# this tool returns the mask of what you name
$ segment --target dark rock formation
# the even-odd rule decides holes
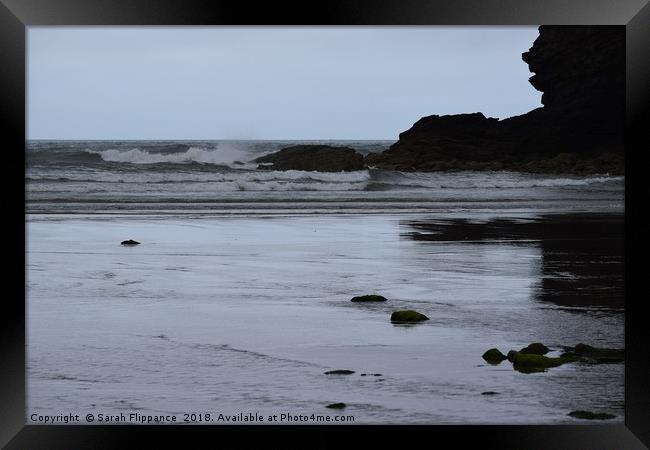
[[[363,156],[350,147],[339,147],[324,145],[297,145],[284,148],[274,153],[257,158],[253,162],[264,163],[270,163],[270,165],[262,164],[258,166],[258,169],[278,170],[296,170],[330,172],[364,170]]]
[[[400,311],[394,311],[391,316],[391,322],[406,323],[415,322],[419,322],[429,320],[428,317],[418,312],[411,310],[402,310]]]
[[[498,364],[504,360],[508,358],[496,348],[493,348],[488,350],[482,355],[482,358],[486,361],[491,364]]]
[[[344,403],[340,402],[338,403],[333,403],[326,406],[326,408],[335,409],[342,409],[346,407],[347,405]]]
[[[328,371],[323,374],[330,375],[349,375],[355,373],[354,371],[343,369],[338,369],[336,370]]]
[[[126,246],[138,245],[141,243],[134,240],[129,239],[121,242],[121,245],[128,245]]]
[[[616,416],[609,413],[595,413],[590,411],[579,410],[568,413],[569,416],[576,418],[590,420],[603,420],[615,418]]]
[[[617,26],[540,26],[539,35],[528,52],[521,56],[534,74],[530,79],[531,84],[542,93],[542,106],[523,115],[500,120],[485,117],[482,113],[424,117],[415,123],[412,128],[400,134],[399,141],[381,154],[368,154],[365,159],[366,165],[378,168],[409,171],[462,170],[516,170],[534,172],[623,174],[623,146],[625,107],[625,30]]]
[[[350,302],[365,302],[363,303],[372,302],[384,302],[388,300],[384,297],[379,295],[364,295],[362,296],[357,296],[352,298]]]

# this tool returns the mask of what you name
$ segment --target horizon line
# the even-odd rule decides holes
[[[25,141],[398,141],[394,138],[389,139],[381,138],[286,138],[282,139],[278,138],[271,139],[259,138],[245,138],[241,139],[237,138],[26,138]]]

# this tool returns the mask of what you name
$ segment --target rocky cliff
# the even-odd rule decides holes
[[[528,51],[521,56],[534,74],[530,79],[532,86],[542,92],[542,106],[525,114],[501,120],[486,117],[481,113],[442,116],[434,115],[422,118],[410,129],[400,134],[399,140],[383,153],[368,155],[365,160],[366,165],[386,169],[424,171],[458,169],[504,169],[543,172],[593,173],[623,173],[625,98],[625,29],[620,26],[540,26],[538,37]]]

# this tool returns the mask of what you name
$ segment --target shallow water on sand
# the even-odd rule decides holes
[[[498,347],[503,353],[539,341],[555,349],[580,342],[598,346],[624,348],[624,325],[622,282],[622,218],[621,214],[539,216],[529,211],[506,215],[462,214],[462,221],[452,215],[346,215],[274,217],[205,217],[33,215],[27,223],[27,312],[28,376],[27,421],[32,413],[176,414],[191,413],[232,414],[353,415],[355,423],[585,423],[566,414],[577,409],[615,413],[618,424],[624,421],[624,364],[569,364],[536,374],[517,373],[508,361],[492,367],[480,357],[487,348]],[[431,319],[415,326],[393,325],[388,318],[395,309],[416,309]],[[390,299],[386,303],[369,305],[350,303],[350,297],[378,293]],[[354,370],[352,375],[324,375],[333,368]],[[131,248],[118,245],[124,239],[136,239],[143,244]],[[324,408],[335,401],[348,404],[342,411]]]

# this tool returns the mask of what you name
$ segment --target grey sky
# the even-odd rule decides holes
[[[537,27],[76,27],[29,27],[28,32],[28,138],[33,139],[394,139],[422,116],[480,111],[489,116],[503,118],[523,113],[540,105],[540,94],[527,81],[531,74],[521,57],[538,35]]]

